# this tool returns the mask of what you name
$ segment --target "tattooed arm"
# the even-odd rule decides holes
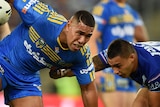
[[[49,73],[50,77],[56,79],[63,77],[68,77],[75,76],[73,72],[69,69],[58,69],[60,70],[55,69],[51,69]],[[97,55],[92,58],[93,60],[94,65],[95,69],[95,72],[97,72],[106,68],[110,67],[109,64],[104,63],[100,57],[98,56],[100,55]]]
[[[110,67],[109,64],[104,64],[103,62],[97,54],[95,57],[94,55],[93,59],[92,57],[95,68],[96,73],[97,72],[106,68]]]

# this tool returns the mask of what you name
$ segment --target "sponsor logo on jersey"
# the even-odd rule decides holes
[[[149,41],[147,42],[139,42],[135,44],[136,43],[131,43],[134,45],[140,47],[142,47],[147,51],[153,56],[157,56],[155,55],[160,56],[160,42],[156,41]]]
[[[40,2],[37,0],[31,0],[23,7],[22,11],[25,15],[27,11],[33,4]]]
[[[38,52],[37,52],[32,51],[31,47],[32,48],[31,44],[27,44],[29,43],[25,40],[24,42],[24,46],[25,46],[28,53],[32,56],[33,56],[34,59],[44,65],[48,65],[47,64],[44,60],[45,58],[44,57],[40,57],[40,53]]]
[[[148,81],[148,85],[150,90],[159,90],[160,88],[160,83],[158,79],[160,78],[160,72],[159,74],[150,80]],[[154,82],[153,83],[153,81],[154,81]]]
[[[157,81],[148,85],[149,89],[154,91],[154,90],[160,89],[160,82]],[[160,91],[160,90],[157,90],[159,91]]]
[[[0,72],[3,76],[4,73],[4,70],[0,64]]]
[[[88,72],[92,71],[94,67],[92,63],[87,69],[84,69],[80,70],[80,73],[83,74],[88,74]]]
[[[45,41],[41,38],[39,38],[35,43],[37,48],[42,48],[46,45]]]
[[[57,53],[59,53],[59,47],[55,47],[54,51]]]
[[[35,86],[39,91],[43,90],[41,88],[41,85],[33,84],[34,88]]]

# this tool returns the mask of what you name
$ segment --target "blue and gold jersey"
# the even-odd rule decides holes
[[[121,38],[128,41],[133,41],[134,36],[134,32],[135,26],[139,25],[143,25],[143,22],[137,12],[131,8],[128,4],[119,4],[117,3],[113,0],[102,0],[99,4],[95,6],[93,10],[93,14],[95,18],[96,24],[96,28],[100,33],[101,31],[102,49],[106,49],[111,41],[117,39],[117,38]]]
[[[20,15],[22,22],[19,26],[15,28],[13,32],[8,37],[4,39],[1,44],[9,44],[6,46],[4,45],[7,50],[3,53],[8,59],[14,68],[15,68],[19,71],[26,72],[35,72],[43,68],[46,68],[57,67],[57,69],[64,68],[71,68],[74,72],[80,84],[87,84],[94,80],[95,76],[94,75],[94,68],[90,54],[90,51],[88,46],[86,45],[79,50],[80,51],[73,52],[69,50],[66,50],[62,48],[60,43],[59,36],[67,21],[63,16],[59,14],[53,9],[48,5],[44,4],[41,2],[37,0],[14,0],[14,4],[13,5]],[[8,41],[15,41],[14,43]]]
[[[160,91],[160,65],[159,67],[160,61],[160,42],[150,41],[148,42],[144,42],[132,43],[137,53],[138,57],[138,67],[136,71],[130,75],[131,78],[140,84],[145,87],[148,87],[149,90],[154,91]],[[103,62],[104,64],[108,64],[107,59],[107,53],[106,55],[107,49],[101,52],[100,52],[99,56]]]

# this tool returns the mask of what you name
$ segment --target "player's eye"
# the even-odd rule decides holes
[[[85,35],[85,33],[81,31],[77,32],[80,34],[78,35]]]
[[[91,35],[93,34],[89,34],[85,36],[90,37],[93,36]]]
[[[114,67],[119,68],[122,66],[119,64],[115,64]]]

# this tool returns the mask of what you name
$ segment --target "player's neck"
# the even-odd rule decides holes
[[[134,66],[133,65],[133,70],[131,71],[135,72],[137,70],[138,66],[138,57],[136,52],[135,55],[135,56],[133,64]]]
[[[60,45],[61,43],[62,48],[68,48],[66,37],[66,30],[65,32],[64,28],[60,34],[59,39]]]

